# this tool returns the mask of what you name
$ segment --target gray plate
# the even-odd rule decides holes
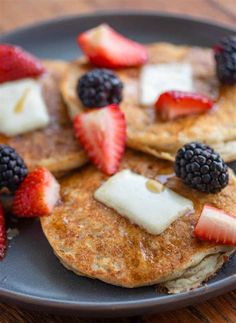
[[[193,291],[176,295],[167,295],[158,293],[154,287],[148,287],[133,289],[126,289],[113,286],[94,280],[79,277],[64,268],[54,255],[41,230],[38,220],[22,220],[18,225],[20,234],[11,241],[7,256],[0,264],[0,292],[1,300],[21,305],[31,309],[41,309],[72,314],[79,314],[83,316],[119,316],[136,315],[174,309],[198,302],[236,288],[236,256],[206,285]],[[212,46],[218,38],[233,32],[228,28],[190,19],[156,14],[130,13],[108,14],[103,14],[63,18],[16,31],[0,37],[0,41],[16,44],[21,46],[42,58],[54,58],[71,59],[76,57],[80,53],[75,41],[77,34],[87,29],[95,26],[103,22],[107,22],[122,33],[141,42],[167,41],[172,43],[206,46]]]

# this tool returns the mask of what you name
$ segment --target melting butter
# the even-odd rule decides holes
[[[163,191],[165,189],[164,185],[162,185],[159,181],[151,179],[148,179],[146,182],[146,186],[150,191],[151,192],[155,193],[159,193]]]
[[[28,93],[30,92],[30,88],[26,88],[23,93],[19,100],[17,102],[15,106],[15,110],[14,108],[15,113],[20,113],[24,110],[24,106],[27,98]]]
[[[46,105],[43,98],[40,83],[36,80],[28,78],[20,80],[14,81],[4,83],[0,85],[0,133],[4,134],[7,136],[14,136],[22,134],[31,131],[42,128],[48,125],[49,121],[49,116]]]
[[[194,90],[193,83],[192,68],[189,63],[166,63],[164,64],[146,65],[142,68],[140,78],[140,103],[143,105],[153,105],[162,92],[173,90],[192,91]]]
[[[160,234],[164,231],[177,219],[185,214],[193,211],[194,210],[192,201],[181,196],[163,185],[159,181],[151,180],[143,176],[130,171],[131,170],[123,170],[110,178],[97,189],[94,195],[95,199],[118,212],[121,215],[129,219],[131,223],[135,223],[150,233],[156,235]]]

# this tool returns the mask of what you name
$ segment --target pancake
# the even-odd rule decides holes
[[[65,267],[75,272],[76,274],[99,279],[108,283],[130,288],[162,283],[172,294],[196,287],[213,275],[229,257],[235,249],[229,246],[200,241],[193,236],[193,229],[199,217],[203,205],[207,202],[226,211],[236,214],[236,178],[230,171],[230,184],[219,194],[205,194],[186,187],[179,179],[173,176],[172,164],[166,161],[159,160],[149,155],[127,150],[120,169],[130,169],[137,173],[142,174],[150,178],[167,179],[167,186],[183,196],[193,201],[195,210],[194,214],[183,216],[175,221],[161,235],[152,235],[138,226],[130,223],[126,218],[95,200],[93,196],[95,191],[108,177],[100,172],[92,165],[85,166],[80,172],[75,172],[61,180],[61,201],[54,209],[50,216],[41,218],[42,228],[55,253]]]
[[[137,150],[144,151],[155,156],[173,161],[178,148],[184,144],[191,141],[199,141],[210,145],[219,152],[226,161],[233,161],[236,157],[236,86],[220,87],[215,74],[215,64],[212,50],[195,47],[180,46],[163,43],[155,43],[147,46],[150,64],[178,62],[187,62],[191,64],[193,71],[193,80],[195,91],[208,95],[217,100],[216,108],[208,113],[189,116],[166,122],[158,120],[155,111],[153,107],[144,107],[139,104],[139,82],[140,68],[129,68],[116,71],[124,83],[124,97],[120,107],[124,111],[126,118],[128,127],[127,134],[128,138],[127,145],[132,148]],[[63,97],[69,108],[71,118],[77,113],[83,111],[83,107],[76,94],[75,88],[78,80],[83,74],[92,68],[87,62],[86,59],[82,58],[70,64],[64,76],[61,87]]]
[[[41,79],[43,96],[47,106],[50,117],[50,124],[43,129],[30,132],[17,136],[9,138],[3,135],[0,135],[0,142],[12,146],[22,156],[30,170],[34,169],[35,167],[42,166],[46,167],[55,174],[58,175],[80,166],[84,164],[87,160],[84,152],[74,137],[71,122],[66,108],[61,97],[59,86],[61,78],[68,64],[62,61],[46,61],[45,65],[48,71]]]

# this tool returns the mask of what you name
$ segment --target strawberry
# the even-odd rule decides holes
[[[83,113],[75,117],[74,122],[75,134],[91,160],[102,172],[109,175],[114,174],[118,168],[124,153],[126,136],[126,126],[124,114],[117,105],[113,104],[101,109],[95,109],[89,112]]]
[[[3,208],[1,203],[0,205],[0,261],[5,255],[6,248],[7,242],[6,232],[5,225],[5,220]]]
[[[15,216],[22,217],[29,217],[42,216],[50,214],[59,198],[59,193],[60,187],[58,183],[54,177],[47,169],[42,167],[43,168],[38,168],[31,172],[27,176],[20,185],[15,194],[12,211]]]
[[[147,61],[148,57],[146,48],[142,45],[125,37],[113,30],[108,24],[103,24],[95,28],[89,30],[79,35],[77,39],[80,47],[84,53],[88,58],[92,64],[100,67],[115,68],[120,68],[134,66],[139,66],[143,64]]]
[[[206,112],[212,108],[214,103],[211,99],[204,95],[195,93],[180,91],[167,91],[160,95],[158,99],[155,104],[157,111],[164,120],[171,120],[179,117]]]
[[[200,217],[194,231],[195,236],[201,239],[213,241],[217,243],[225,244],[229,245],[236,246],[236,217],[232,215],[226,213],[222,210],[206,204],[204,206]]]
[[[45,70],[40,61],[35,57],[30,54],[19,47],[5,44],[0,44],[0,83],[16,80],[28,77],[35,77],[41,75]]]

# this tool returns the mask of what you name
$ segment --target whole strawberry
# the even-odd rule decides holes
[[[41,62],[35,57],[29,53],[25,51],[19,47],[5,44],[0,44],[0,83],[16,80],[29,77],[36,77],[42,74],[45,70]]]
[[[12,213],[19,217],[30,217],[43,216],[47,215],[51,213],[56,203],[59,199],[59,194],[60,188],[59,184],[55,178],[48,169],[41,167],[43,168],[38,168],[31,172],[27,176],[16,191],[13,203]]]
[[[1,202],[0,204],[0,260],[4,258],[6,249],[7,241],[6,235],[5,222],[5,218],[3,208]]]

